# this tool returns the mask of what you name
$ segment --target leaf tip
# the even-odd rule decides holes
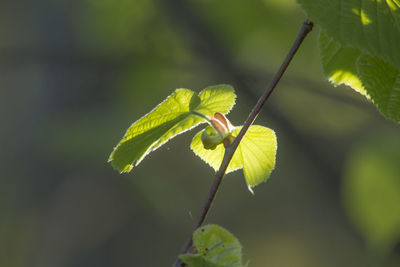
[[[248,187],[248,189],[252,195],[254,195],[254,191],[253,191],[251,186],[250,185],[246,186]]]
[[[117,168],[117,170],[118,170],[120,174],[128,173],[136,166],[134,162],[133,164],[127,165],[123,168],[121,169],[122,168]]]

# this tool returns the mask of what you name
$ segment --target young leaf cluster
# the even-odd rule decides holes
[[[395,0],[298,0],[309,16],[322,27],[320,38],[320,47],[321,59],[324,71],[329,80],[335,85],[344,84],[349,86],[369,98],[384,116],[396,122],[400,122],[400,0]]]
[[[151,152],[155,150],[172,138],[203,123],[209,123],[208,127],[196,134],[191,145],[192,151],[217,171],[221,164],[226,148],[238,134],[242,127],[234,127],[223,114],[227,114],[235,104],[236,96],[232,87],[228,85],[218,85],[206,88],[198,94],[188,89],[178,89],[154,109],[131,125],[126,132],[122,139],[114,149],[109,158],[109,162],[121,173],[129,172],[136,166]],[[251,192],[253,187],[266,180],[275,166],[275,160],[277,143],[274,131],[265,127],[256,125],[250,127],[240,144],[234,155],[227,172],[243,168],[247,185]]]

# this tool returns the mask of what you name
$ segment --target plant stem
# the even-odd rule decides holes
[[[307,19],[303,24],[298,34],[296,39],[281,66],[275,75],[262,96],[261,96],[246,120],[240,132],[231,145],[226,148],[221,165],[216,175],[208,196],[204,204],[202,211],[191,232],[182,252],[183,254],[188,252],[193,244],[192,235],[194,231],[202,225],[214,200],[227,168],[232,158],[234,153],[243,137],[249,128],[253,123],[257,117],[265,103],[270,96],[283,75],[298,49],[307,35],[313,29],[313,23],[311,20]],[[177,267],[181,267],[186,266],[178,258],[174,266]]]
[[[211,123],[210,124],[210,119],[207,115],[200,113],[202,112],[192,111],[191,110],[192,114],[193,114],[201,118],[206,120],[210,125]]]

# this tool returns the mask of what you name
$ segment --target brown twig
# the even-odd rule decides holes
[[[230,146],[226,148],[221,166],[216,174],[215,179],[213,183],[200,215],[194,226],[189,238],[185,245],[182,253],[187,253],[192,245],[192,235],[194,231],[202,225],[214,200],[227,168],[232,158],[234,153],[243,137],[255,120],[266,102],[283,75],[298,49],[307,35],[313,29],[313,23],[311,20],[307,19],[303,24],[294,43],[291,48],[281,66],[275,75],[264,93],[260,98],[248,117],[238,135]],[[178,258],[175,264],[176,267],[185,266]]]

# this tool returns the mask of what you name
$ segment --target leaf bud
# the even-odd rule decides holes
[[[226,137],[229,133],[230,134],[232,126],[229,120],[221,113],[217,112],[210,118],[210,122],[213,127],[222,137]]]
[[[214,128],[210,126],[207,126],[201,135],[201,138],[203,145],[205,149],[213,150],[217,147],[216,146],[224,142],[224,137],[223,137],[217,132],[216,132]]]

